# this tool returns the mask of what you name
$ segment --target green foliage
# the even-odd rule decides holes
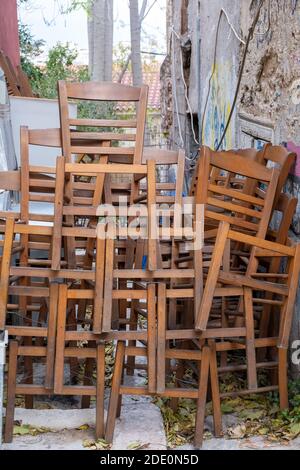
[[[76,66],[74,63],[78,55],[77,50],[71,47],[68,43],[64,44],[58,42],[53,48],[49,50],[47,59],[44,66],[37,66],[35,63],[36,58],[43,52],[44,41],[36,38],[32,35],[28,26],[19,22],[19,31],[21,58],[21,66],[28,76],[34,93],[42,98],[57,98],[57,80],[63,80],[81,82],[90,80],[90,78],[87,66]],[[114,114],[114,109],[112,103],[88,102],[80,102],[78,105],[78,116],[84,118],[111,118]],[[89,0],[82,2],[71,2],[73,8],[85,5],[88,6]]]
[[[87,67],[74,67],[74,62],[77,57],[77,51],[69,46],[69,44],[64,44],[58,43],[49,51],[47,60],[41,76],[33,85],[36,92],[42,97],[49,98],[53,98],[57,97],[57,81],[60,80],[81,81],[85,81],[89,79]]]
[[[74,63],[79,53],[67,43],[63,44],[59,43],[50,50],[44,67],[37,66],[35,63],[36,58],[43,52],[43,48],[45,41],[41,39],[36,39],[32,34],[28,25],[19,22],[19,34],[21,61],[21,66],[29,78],[34,92],[41,97],[48,98],[53,98],[57,97],[57,80],[85,81],[89,80],[89,76],[87,67],[75,67]]]
[[[29,26],[19,22],[19,38],[20,48],[21,66],[24,71],[28,76],[30,80],[35,81],[39,80],[42,75],[40,68],[35,65],[33,61],[38,56],[43,52],[43,48],[45,41],[41,39],[35,39],[31,32]]]
[[[93,0],[65,0],[64,4],[59,4],[59,9],[62,15],[63,14],[68,14],[79,9],[83,9],[84,10],[89,14],[91,13],[92,3],[93,5]]]
[[[131,50],[130,46],[127,46],[120,42],[113,49],[113,60],[115,65],[117,65],[118,69],[122,69],[125,65],[127,62],[128,57],[130,54]],[[131,70],[131,62],[129,61],[128,65],[127,70]]]

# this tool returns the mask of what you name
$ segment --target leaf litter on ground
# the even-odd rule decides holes
[[[261,436],[271,443],[282,443],[283,446],[300,435],[300,380],[289,382],[289,389],[290,409],[281,411],[279,407],[278,393],[271,393],[264,395],[253,394],[246,397],[224,398],[221,405],[223,415],[228,414],[233,415],[237,418],[237,423],[225,429],[224,437],[230,439],[245,439],[255,436]],[[196,409],[196,404],[195,400],[185,399],[179,399],[177,409],[173,410],[170,405],[170,401],[166,398],[158,398],[154,401],[160,408],[163,418],[165,430],[167,437],[168,446],[172,448],[189,443],[193,440],[194,432]],[[222,391],[236,391],[237,383],[230,382],[228,387],[223,382],[222,387]],[[206,407],[206,416],[212,414],[212,404],[208,403]],[[210,432],[205,431],[204,436],[207,439],[213,437]]]

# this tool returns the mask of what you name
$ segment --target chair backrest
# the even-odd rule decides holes
[[[57,153],[61,154],[61,141],[59,129],[29,129],[25,126],[21,126],[20,133],[20,142],[21,164],[20,172],[21,188],[20,208],[21,216],[21,220],[26,221],[32,218],[35,220],[46,221],[53,221],[53,211],[50,206],[54,204],[55,180],[55,168],[47,167],[40,165],[30,165],[30,146],[49,147],[57,148]],[[50,207],[49,214],[42,213],[38,214],[29,214],[29,207],[31,202],[37,203],[37,207],[40,202]],[[41,148],[41,161],[42,163],[43,152]]]
[[[280,197],[280,194],[287,179],[291,169],[295,162],[297,155],[293,152],[289,152],[285,147],[278,145],[265,144],[265,145],[261,152],[258,152],[257,156],[257,160],[262,163],[264,163],[269,166],[276,166],[280,171],[277,188],[275,200],[275,205]]]
[[[127,174],[132,176],[135,181],[147,177],[147,202],[149,214],[155,206],[155,163],[149,159],[146,165],[135,164],[131,165],[121,164],[117,165],[105,164],[90,164],[66,163],[64,157],[58,157],[56,168],[54,224],[54,239],[57,243],[53,243],[52,266],[53,269],[59,269],[61,254],[62,227],[64,217],[71,219],[76,216],[84,218],[89,217],[97,218],[101,215],[99,212],[99,205],[102,199],[88,198],[83,197],[78,200],[70,199],[67,196],[68,181],[71,181],[73,186],[74,177],[95,177],[97,186],[97,179],[106,175],[119,174]],[[73,228],[73,237],[88,237],[90,232],[95,230],[87,227],[78,226]],[[149,260],[149,265],[156,263],[155,245],[152,249],[153,254]],[[78,182],[78,189],[84,190],[85,185],[91,183]],[[148,219],[148,233],[150,234],[152,229],[151,216]],[[149,246],[157,242],[151,235],[148,239]],[[117,211],[117,217],[120,213]]]
[[[69,162],[72,154],[114,155],[115,154],[131,158],[131,162],[140,164],[142,159],[148,91],[148,87],[144,85],[140,87],[136,87],[128,86],[116,83],[99,82],[70,83],[63,81],[58,81],[58,87],[62,140],[63,153]],[[134,104],[136,109],[136,115],[134,119],[71,119],[69,115],[68,102],[70,99],[83,101],[102,102],[130,102]],[[99,148],[99,143],[107,141],[114,143],[108,147]],[[83,128],[98,128],[98,131],[83,130]],[[80,131],[74,128],[74,126],[80,126]],[[135,133],[127,131],[134,128]],[[124,146],[115,146],[122,142]],[[128,143],[132,143],[131,147]]]
[[[200,156],[196,181],[196,204],[205,204],[205,215],[206,219],[221,221],[227,221],[233,226],[256,233],[259,237],[265,237],[272,211],[277,185],[279,174],[279,170],[266,168],[266,166],[237,154],[228,152],[214,152],[206,147],[202,147]],[[234,185],[222,184],[222,182],[210,182],[210,176],[214,167],[225,173],[235,174],[235,181],[240,179],[242,181],[246,179],[254,182],[257,189],[264,187],[263,197],[257,194],[255,196],[246,194]]]
[[[31,87],[27,74],[22,70],[21,66],[17,66],[15,70],[9,57],[5,55],[3,51],[0,50],[0,66],[4,73],[7,83],[8,88],[8,92],[10,95],[19,96],[30,97],[34,96]]]

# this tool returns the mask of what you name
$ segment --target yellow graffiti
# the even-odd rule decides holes
[[[230,113],[232,100],[232,93],[234,77],[232,65],[227,60],[227,62],[216,64],[214,72],[211,81],[211,86],[205,119],[202,132],[202,140],[204,144],[214,149],[218,144],[224,131],[228,117]],[[232,121],[227,131],[222,147],[224,149],[228,149],[233,147],[234,138]]]

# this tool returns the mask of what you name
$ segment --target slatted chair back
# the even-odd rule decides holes
[[[207,221],[227,221],[234,227],[255,233],[260,237],[264,237],[266,233],[271,215],[279,176],[279,171],[275,169],[269,169],[255,161],[246,160],[242,157],[228,152],[213,152],[208,147],[203,147],[200,154],[197,182],[196,204],[206,204],[205,217]],[[239,189],[231,188],[229,189],[220,184],[211,183],[209,178],[212,170],[215,167],[225,172],[234,173],[237,177],[251,179],[255,181],[257,186],[264,185],[265,191],[265,197],[252,196],[242,193]]]
[[[141,164],[143,148],[148,90],[148,86],[134,87],[115,83],[101,82],[70,83],[63,81],[58,81],[58,90],[62,138],[63,153],[69,163],[71,162],[72,154],[85,154],[110,156],[113,155],[122,155],[126,161],[129,156],[131,163]],[[132,102],[136,107],[136,115],[134,119],[76,119],[70,118],[68,108],[68,100],[77,100],[99,102]],[[108,149],[99,148],[99,144],[104,141],[108,141],[112,143]],[[97,128],[99,131],[91,131],[86,129],[89,128]],[[131,128],[136,132],[129,131]]]
[[[65,200],[65,187],[66,181],[79,176],[102,178],[106,175],[118,174],[127,174],[132,176],[134,180],[138,181],[143,178],[147,177],[148,191],[147,190],[148,197],[147,201],[149,209],[155,201],[155,163],[150,161],[145,165],[133,165],[90,164],[86,164],[66,163],[64,157],[57,158],[56,175],[55,210],[54,227],[55,228],[52,258],[52,269],[59,269],[61,256],[62,228],[64,217],[70,216],[87,217],[99,217],[99,205],[102,199],[95,201],[90,201],[90,206],[84,205],[80,199],[76,205],[73,201]],[[84,237],[85,233],[83,227],[78,226],[73,228],[73,233],[80,237]],[[148,243],[152,244],[156,241],[150,238]],[[153,262],[152,257],[149,261],[150,265]],[[152,230],[150,222],[148,230]],[[86,228],[86,233],[89,233],[89,228]]]
[[[25,222],[32,220],[47,222],[53,222],[54,206],[55,178],[55,168],[43,165],[43,148],[53,148],[57,149],[57,154],[61,154],[61,142],[59,129],[29,129],[25,126],[21,126],[20,133],[20,142],[21,164],[20,172],[21,178],[20,219]],[[33,165],[30,160],[30,152],[33,147],[39,147],[41,155],[41,165]]]
[[[277,145],[266,144],[262,150],[262,151],[257,154],[257,160],[262,163],[265,163],[268,167],[273,166],[278,168],[280,172],[275,199],[274,202],[274,206],[276,205],[285,184],[287,180],[289,174],[292,168],[295,163],[296,157],[296,153],[288,151],[285,147]]]
[[[144,147],[142,158],[142,164],[146,164],[148,160],[154,160],[158,171],[158,173],[161,167],[168,175],[174,169],[174,175],[172,175],[172,182],[168,181],[164,182],[158,180],[156,184],[157,190],[157,203],[162,203],[173,204],[177,201],[180,205],[184,187],[184,171],[185,159],[183,151],[174,151],[148,147]],[[111,199],[111,203],[117,203],[119,194],[128,195],[132,190],[132,186],[131,182],[120,182],[110,181]],[[143,200],[139,190],[145,191],[145,185],[142,181],[136,188],[137,195],[133,195],[131,203],[134,201],[134,197],[138,197],[140,202]],[[122,156],[110,156],[109,161],[115,163],[122,163]]]

